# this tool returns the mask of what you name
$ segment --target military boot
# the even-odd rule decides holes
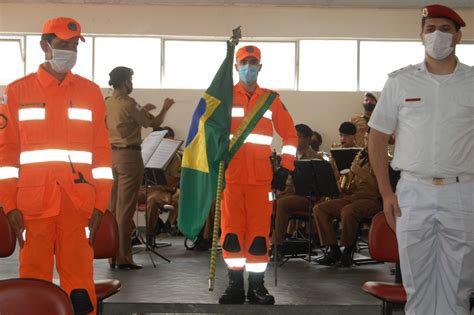
[[[251,304],[273,305],[276,302],[273,296],[269,294],[268,290],[264,287],[264,272],[249,272],[249,287],[247,295],[247,298]]]
[[[229,284],[223,295],[219,299],[219,304],[241,304],[245,303],[245,295],[243,275],[244,270],[228,270]]]

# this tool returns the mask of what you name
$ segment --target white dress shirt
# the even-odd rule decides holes
[[[450,177],[462,175],[474,175],[474,68],[464,65],[458,61],[455,71],[450,75],[443,77],[436,77],[428,72],[424,63],[406,67],[391,74],[385,85],[380,98],[369,122],[370,127],[386,134],[391,134],[395,131],[396,139],[394,157],[391,164],[394,169],[404,171],[419,177]]]

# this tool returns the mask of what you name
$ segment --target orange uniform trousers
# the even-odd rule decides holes
[[[25,243],[20,252],[20,263],[19,272],[21,278],[33,278],[53,281],[54,258],[56,257],[56,268],[60,278],[60,285],[69,296],[72,289],[82,288],[87,290],[92,303],[96,310],[96,297],[93,276],[93,248],[89,245],[85,230],[88,225],[88,219],[80,215],[66,193],[62,190],[59,215],[52,217],[34,220],[25,220]]]
[[[222,230],[221,239],[221,244],[223,244],[223,257],[225,260],[231,258],[245,258],[245,264],[264,263],[268,262],[269,237],[271,222],[272,203],[269,198],[269,192],[271,192],[270,184],[262,185],[227,184],[223,193],[221,226]],[[265,253],[252,254],[252,247],[256,238],[263,238],[265,241]],[[230,251],[226,249],[226,237],[231,234],[236,235],[238,240],[238,248],[234,248]],[[228,264],[229,269],[242,269],[242,266],[237,267],[233,267]],[[260,245],[260,252],[262,247]]]

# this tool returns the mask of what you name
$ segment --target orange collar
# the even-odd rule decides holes
[[[246,94],[249,98],[255,95],[256,96],[258,96],[262,94],[262,90],[259,86],[258,83],[255,90],[253,93],[249,93],[244,87],[241,83],[240,80],[236,85],[236,92],[243,94]]]
[[[53,83],[57,85],[57,86],[62,85],[66,85],[70,84],[73,80],[73,74],[69,70],[65,77],[63,81],[58,80],[48,72],[44,69],[43,64],[41,64],[38,69],[37,74],[38,79],[43,87],[47,88],[48,87]]]

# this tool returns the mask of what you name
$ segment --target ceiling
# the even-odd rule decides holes
[[[79,4],[114,4],[137,5],[141,4],[156,5],[213,5],[236,6],[293,6],[316,7],[342,7],[365,8],[419,8],[426,4],[437,3],[446,5],[455,8],[474,8],[474,0],[35,0],[0,0],[0,3],[56,3]]]

